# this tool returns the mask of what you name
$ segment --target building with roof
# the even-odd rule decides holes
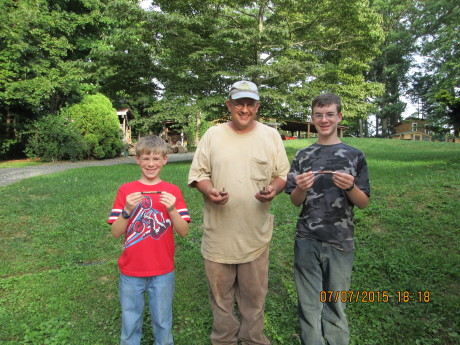
[[[134,115],[131,110],[130,108],[125,108],[117,110],[117,114],[119,119],[120,125],[123,135],[123,142],[130,144],[132,143],[132,129],[129,120],[134,119]]]
[[[411,120],[406,120],[395,125],[394,128],[396,133],[392,135],[392,139],[402,140],[425,141],[432,141],[432,135],[430,131],[426,127],[426,120],[420,119],[409,119]]]

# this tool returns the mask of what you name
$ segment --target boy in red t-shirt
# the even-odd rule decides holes
[[[173,229],[182,237],[187,235],[190,218],[186,204],[178,187],[160,179],[160,173],[167,160],[167,150],[165,142],[157,136],[150,135],[140,139],[137,144],[135,158],[142,174],[139,180],[123,184],[119,189],[108,222],[114,237],[125,236],[123,251],[118,261],[120,272],[119,294],[122,312],[122,328],[120,345],[140,345],[142,334],[142,318],[144,306],[144,295],[147,290],[149,296],[148,300],[155,338],[155,345],[172,345],[172,304],[175,283],[174,276],[174,240]]]

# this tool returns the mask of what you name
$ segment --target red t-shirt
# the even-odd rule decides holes
[[[174,268],[174,240],[172,224],[165,206],[159,202],[160,194],[145,194],[143,200],[132,213],[128,223],[124,242],[123,251],[118,261],[119,268],[122,274],[129,276],[144,277],[161,275],[171,272]],[[154,185],[146,185],[138,181],[134,181],[122,185],[119,189],[109,218],[107,223],[112,224],[121,213],[125,205],[127,195],[135,192],[150,191],[164,191],[176,196],[176,208],[184,220],[191,222],[188,210],[180,189],[175,185],[162,181]]]

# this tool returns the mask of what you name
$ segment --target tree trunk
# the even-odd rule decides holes
[[[194,145],[195,147],[198,146],[199,140],[199,129],[200,129],[202,113],[200,112],[199,112],[196,117],[196,125],[195,130]]]

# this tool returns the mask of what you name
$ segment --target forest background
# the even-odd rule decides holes
[[[459,8],[454,0],[351,0],[339,2],[327,0],[281,0],[277,1],[213,0],[142,1],[132,0],[3,0],[0,4],[0,160],[36,153],[40,143],[50,147],[46,137],[55,129],[52,140],[67,144],[67,158],[80,158],[82,146],[92,158],[107,158],[119,154],[123,148],[110,136],[96,137],[81,115],[79,125],[74,111],[90,94],[108,98],[114,109],[129,108],[134,112],[133,137],[148,133],[158,133],[164,120],[174,121],[185,130],[191,143],[214,121],[225,116],[224,100],[231,82],[244,78],[252,80],[259,86],[262,99],[261,119],[292,120],[307,121],[311,99],[323,91],[336,92],[343,100],[347,135],[389,137],[405,109],[404,96],[417,105],[416,117],[428,119],[431,129],[441,137],[452,129],[457,138],[460,126],[459,71]],[[81,142],[73,130],[93,134]]]

